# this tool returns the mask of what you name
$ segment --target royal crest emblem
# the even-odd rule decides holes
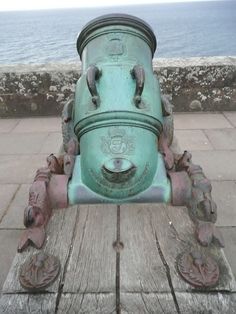
[[[102,147],[101,145],[102,150],[105,154],[118,155],[129,155],[133,154],[134,150],[134,138],[127,135],[125,130],[121,128],[117,127],[113,127],[108,130],[108,136],[106,137],[102,137]]]

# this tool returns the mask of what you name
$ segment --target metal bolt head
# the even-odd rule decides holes
[[[60,271],[60,263],[58,258],[52,255],[47,254],[43,252],[40,252],[29,257],[21,267],[19,274],[19,280],[22,287],[32,292],[42,291],[43,290],[50,285],[55,281]]]
[[[209,255],[204,255],[198,251],[194,251],[190,252],[186,252],[181,254],[177,257],[177,269],[182,278],[187,282],[194,287],[199,288],[207,288],[212,287],[217,285],[219,278],[219,267],[216,261]]]

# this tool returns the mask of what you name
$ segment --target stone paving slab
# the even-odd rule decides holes
[[[212,151],[196,151],[192,154],[194,163],[201,165],[207,177],[211,180],[236,180],[236,151],[218,150],[214,150]]]
[[[20,119],[0,119],[0,133],[7,133],[13,130],[20,121]]]
[[[0,229],[24,229],[23,220],[24,214],[24,210],[28,203],[29,187],[31,186],[28,184],[22,184],[16,194],[7,211],[0,224]]]
[[[236,126],[236,112],[235,110],[235,112],[224,112],[224,114],[226,117],[235,128]],[[236,110],[236,107],[235,109]]]
[[[236,226],[236,181],[212,181],[212,196],[217,205],[218,211],[217,210],[218,216],[216,225],[220,226]]]
[[[13,132],[16,133],[24,133],[28,132],[32,133],[33,132],[59,132],[61,129],[61,118],[59,117],[45,117],[47,118],[44,117],[40,118],[32,118],[22,119],[14,129]]]
[[[0,243],[1,261],[0,266],[1,264],[0,273],[0,292],[1,292],[3,284],[5,280],[12,263],[12,261],[16,253],[18,241],[21,233],[23,231],[19,230],[0,230]]]
[[[47,155],[41,154],[43,155],[0,155],[0,184],[5,184],[12,183],[16,184],[27,183],[32,183],[33,179],[38,168],[46,166],[46,159]]]
[[[235,128],[233,129],[229,129],[209,130],[205,130],[205,132],[213,146],[215,150],[236,150],[236,130]]]
[[[40,153],[46,154],[50,154],[53,153],[56,155],[57,155],[59,151],[62,144],[62,136],[61,132],[56,132],[54,133],[49,133],[40,150]]]
[[[213,147],[202,130],[176,130],[175,133],[179,146],[181,149],[181,151],[187,150],[191,152],[191,151],[202,150],[213,150]]]
[[[11,200],[13,199],[14,195],[16,192],[19,186],[18,184],[0,184],[0,222],[5,212],[10,204]]]
[[[224,238],[225,244],[224,252],[229,263],[231,267],[233,273],[236,279],[236,227],[221,227],[220,230]],[[236,310],[236,305],[235,308]]]
[[[190,129],[188,130],[195,129],[214,129],[229,128],[233,128],[233,125],[228,121],[224,115],[215,113],[211,114],[207,113],[203,114],[201,113],[187,114],[176,114],[175,112],[174,117],[174,125],[175,129],[184,129],[182,130]]]
[[[36,154],[40,152],[48,135],[47,133],[18,133],[20,134],[14,133],[9,133],[7,134],[1,134],[0,139],[0,154],[2,155],[15,154],[15,155],[22,154]]]

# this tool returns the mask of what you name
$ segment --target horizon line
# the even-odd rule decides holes
[[[189,3],[210,2],[220,2],[224,1],[231,2],[235,0],[195,0],[191,1],[191,0],[187,1],[181,0],[177,1],[169,0],[162,0],[159,2],[153,2],[151,1],[147,3],[135,3],[137,4],[127,3],[119,4],[119,3],[110,5],[112,4],[97,6],[88,6],[64,7],[59,7],[39,8],[28,8],[30,9],[25,8],[21,9],[22,8],[16,9],[7,9],[1,10],[1,7],[0,9],[0,13],[3,12],[21,12],[40,11],[61,10],[83,9],[100,9],[118,7],[127,7],[132,6],[132,7],[136,6],[159,5],[172,4]]]

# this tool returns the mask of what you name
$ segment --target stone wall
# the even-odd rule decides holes
[[[213,57],[209,58],[170,59],[162,59],[154,60],[154,67],[159,76],[160,83],[163,93],[170,95],[173,103],[175,111],[223,111],[236,110],[236,57]]]
[[[162,91],[170,97],[174,106],[174,111],[217,111],[236,110],[236,57],[212,57],[210,58],[168,59],[155,59],[153,63],[154,69],[158,74]],[[75,84],[79,77],[80,69],[80,64],[58,64],[38,65],[0,66],[0,117],[32,116],[45,115],[57,115],[61,113],[63,106],[75,89]]]

